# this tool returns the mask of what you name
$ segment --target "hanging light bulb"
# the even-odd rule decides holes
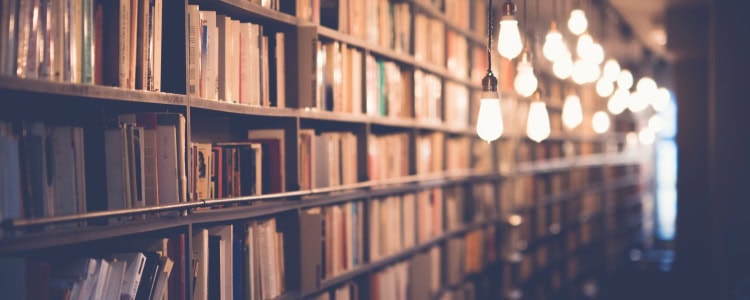
[[[549,118],[545,102],[541,101],[541,93],[538,89],[534,95],[535,100],[530,104],[529,113],[527,120],[527,136],[531,139],[538,143],[548,138],[551,132]]]
[[[592,121],[593,128],[596,133],[601,134],[605,133],[609,129],[610,125],[610,121],[609,117],[606,112],[601,111],[597,111],[593,116]]]
[[[642,145],[650,145],[654,143],[656,137],[654,132],[648,127],[643,127],[640,131],[638,135],[639,140]]]
[[[671,99],[670,91],[663,87],[658,89],[655,93],[654,97],[652,98],[651,105],[655,111],[660,112],[666,110],[668,106]]]
[[[604,98],[608,97],[613,94],[614,88],[614,84],[610,81],[607,80],[603,77],[597,81],[596,87],[596,91],[599,96]]]
[[[632,87],[633,83],[633,77],[632,73],[628,70],[622,70],[619,75],[617,81],[618,87],[624,89],[629,89]]]
[[[651,116],[648,121],[648,128],[649,128],[654,132],[660,132],[665,129],[666,125],[664,119],[660,116],[656,114],[652,116]]]
[[[574,64],[571,57],[570,53],[566,50],[560,59],[556,60],[553,64],[553,74],[560,79],[566,79],[571,76],[574,68]]]
[[[509,0],[503,4],[504,15],[501,17],[498,41],[498,51],[500,55],[508,59],[513,59],[519,55],[523,49],[523,46],[519,29],[518,28],[518,22],[514,15],[516,11],[516,5]]]
[[[594,82],[600,75],[600,71],[596,64],[586,60],[580,59],[574,63],[572,78],[576,83],[581,85],[587,83]]]
[[[488,9],[488,41],[487,46],[488,62],[487,73],[482,82],[482,92],[480,98],[480,105],[476,124],[477,135],[488,143],[497,139],[502,135],[504,129],[501,108],[498,92],[498,81],[492,72],[492,55],[491,51],[492,37],[492,9]],[[489,0],[489,7],[491,8],[492,0]]]
[[[604,58],[604,51],[601,45],[597,43],[593,42],[589,47],[588,51],[588,55],[583,58],[587,59],[597,65],[601,64],[603,62]]]
[[[636,113],[641,111],[647,108],[649,104],[648,95],[647,93],[636,90],[635,92],[631,93],[630,98],[628,101],[628,109],[632,112]]]
[[[585,32],[588,26],[588,22],[584,13],[583,10],[577,9],[571,11],[570,17],[568,21],[568,27],[572,33],[576,35],[580,35]]]
[[[628,101],[631,94],[625,89],[617,89],[614,93],[610,98],[608,102],[608,108],[609,112],[615,115],[618,115],[624,111],[628,106]]]
[[[567,51],[566,46],[563,40],[562,34],[557,30],[557,26],[555,22],[552,22],[550,29],[545,38],[545,43],[543,47],[543,55],[550,61],[554,62],[561,58],[565,53]]]
[[[585,33],[578,38],[578,41],[576,47],[576,52],[580,58],[585,58],[590,53],[591,49],[591,47],[594,43],[592,37],[587,33]]]
[[[620,71],[620,66],[618,62],[616,60],[612,59],[608,59],[605,63],[603,71],[603,78],[607,80],[607,81],[614,82],[617,80],[621,70]]]
[[[566,97],[563,107],[562,113],[562,117],[563,125],[567,128],[572,130],[582,123],[583,119],[582,108],[580,99],[577,95],[571,94]]]
[[[647,93],[655,92],[658,88],[656,83],[652,78],[648,77],[642,77],[638,82],[636,86],[636,90],[640,92]]]
[[[520,95],[524,97],[528,97],[532,95],[537,88],[538,84],[538,80],[534,74],[533,66],[529,60],[529,52],[524,52],[522,59],[518,64],[517,69],[517,73],[514,81],[514,85],[516,92]]]

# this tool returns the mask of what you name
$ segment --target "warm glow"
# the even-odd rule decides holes
[[[637,145],[639,141],[638,140],[638,134],[637,134],[634,132],[628,132],[626,135],[626,145],[631,146],[631,147]]]
[[[611,96],[614,91],[614,84],[610,81],[607,80],[603,78],[602,78],[597,81],[596,87],[596,91],[599,96],[605,98]]]
[[[648,77],[642,77],[638,82],[636,86],[636,90],[640,92],[648,93],[655,92],[658,88],[656,83],[652,78]]]
[[[649,118],[648,125],[648,127],[654,132],[660,132],[665,129],[666,125],[666,123],[663,118],[658,115],[654,115]]]
[[[628,109],[632,112],[636,113],[641,111],[647,108],[649,104],[648,95],[647,93],[639,91],[631,93],[628,103]]]
[[[660,112],[666,110],[671,100],[671,96],[669,91],[665,88],[659,88],[655,93],[651,100],[651,104],[655,111]]]
[[[566,97],[563,107],[562,114],[562,120],[565,127],[569,129],[573,129],[582,123],[583,119],[582,108],[580,98],[576,95],[570,95]]]
[[[593,43],[593,44],[589,46],[588,56],[587,56],[583,58],[589,60],[592,62],[598,65],[602,63],[604,60],[604,52],[603,48],[600,44],[596,43]]]
[[[644,145],[650,145],[654,143],[656,137],[654,132],[648,127],[643,127],[640,131],[638,135],[640,143]]]
[[[603,73],[603,78],[611,82],[615,82],[618,78],[621,72],[619,63],[616,60],[612,59],[608,59],[605,64],[604,66]]]
[[[606,112],[601,111],[597,111],[593,116],[592,121],[593,128],[596,133],[600,134],[604,133],[608,130],[609,130],[610,125],[610,121],[609,117]]]
[[[628,106],[628,102],[630,97],[630,93],[624,89],[617,89],[614,93],[610,98],[608,102],[608,109],[611,114],[617,115],[623,112]]]
[[[572,60],[570,54],[566,52],[560,59],[556,60],[553,64],[553,74],[560,79],[566,79],[570,77],[573,71],[574,65]]]
[[[633,77],[632,73],[628,70],[622,70],[619,75],[617,81],[618,87],[624,89],[629,89],[632,87],[633,83]]]
[[[543,47],[543,54],[548,60],[553,62],[556,61],[564,56],[567,50],[562,37],[561,33],[554,28],[552,28],[547,34],[545,39],[545,43]]]
[[[528,97],[532,95],[536,90],[538,86],[538,81],[534,73],[533,66],[527,60],[523,60],[518,63],[517,72],[514,84],[515,89],[518,94],[524,97]]]
[[[579,9],[574,9],[571,13],[570,17],[568,21],[568,27],[572,33],[576,35],[580,35],[586,31],[588,26],[588,22],[585,15],[583,11]]]
[[[578,38],[578,40],[576,48],[576,52],[580,58],[585,59],[589,55],[591,51],[591,47],[592,47],[594,43],[592,37],[587,33],[582,35]]]
[[[574,64],[572,77],[574,81],[578,84],[582,84],[594,82],[600,76],[601,72],[598,66],[590,61],[579,59]]]
[[[498,51],[501,56],[509,59],[513,59],[519,55],[523,49],[523,45],[518,27],[518,22],[513,16],[505,16],[500,20],[500,25],[498,41]]]
[[[527,121],[527,134],[530,139],[536,142],[540,142],[548,138],[551,132],[550,126],[549,117],[545,103],[541,101],[535,101],[530,104],[529,113]]]
[[[488,142],[498,139],[502,134],[504,129],[500,103],[500,101],[496,92],[484,92],[480,101],[480,106],[478,114],[477,125],[476,129],[479,137]]]

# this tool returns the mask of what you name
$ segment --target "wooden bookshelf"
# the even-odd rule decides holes
[[[482,84],[470,78],[472,69],[485,67],[472,65],[473,50],[486,44],[482,31],[459,25],[436,7],[416,0],[400,1],[410,8],[408,51],[396,50],[356,35],[299,18],[284,4],[279,11],[244,0],[193,0],[170,4],[164,6],[163,92],[0,75],[0,103],[9,109],[0,113],[0,125],[6,121],[24,137],[30,122],[44,122],[52,126],[76,126],[85,129],[85,213],[1,219],[0,257],[56,257],[50,264],[91,256],[101,258],[120,252],[147,251],[122,245],[134,241],[159,241],[182,236],[182,259],[179,264],[185,284],[181,293],[193,295],[194,252],[202,251],[196,243],[200,230],[225,226],[237,235],[251,223],[273,220],[282,236],[278,251],[284,263],[283,291],[272,299],[308,299],[330,293],[351,283],[358,285],[361,298],[368,299],[373,288],[370,279],[395,264],[416,264],[417,255],[438,253],[440,273],[450,273],[452,258],[463,268],[471,249],[480,255],[481,269],[457,274],[460,282],[451,284],[442,275],[429,292],[431,299],[473,285],[476,294],[498,299],[510,289],[534,290],[533,284],[544,281],[575,259],[610,246],[622,254],[642,221],[634,210],[642,205],[640,197],[648,182],[640,168],[643,158],[636,153],[606,150],[609,143],[624,147],[624,132],[595,135],[581,131],[553,132],[550,138],[539,144],[529,141],[517,127],[480,153],[473,114]],[[188,15],[189,5],[261,27],[265,36],[284,33],[286,69],[282,69],[285,88],[269,94],[286,93],[287,107],[219,101],[191,93],[191,35]],[[176,186],[186,194],[159,200],[161,204],[109,209],[105,131],[131,125],[110,124],[122,116],[142,113],[182,115],[184,126],[167,124],[175,129],[175,149],[185,146],[185,158],[175,152]],[[281,130],[276,147],[284,180],[270,176],[270,169],[257,171],[262,175],[253,184],[279,185],[282,191],[198,196],[199,161],[197,144],[224,151],[220,146],[250,142],[253,132]],[[340,108],[305,107],[299,103],[316,103],[316,99],[293,98],[306,83],[299,82],[300,64],[307,63],[297,51],[302,29],[314,31],[315,42],[337,42],[359,51],[362,60],[353,62],[361,67],[361,99],[350,100],[362,106],[356,113],[336,111]],[[354,202],[362,212],[361,252],[355,265],[334,276],[315,278],[315,287],[304,291],[300,276],[309,248],[325,251],[316,244],[303,244],[301,221],[307,211],[343,209]],[[326,175],[356,164],[353,180],[302,187],[304,163],[301,136],[311,132],[316,139],[325,134],[349,134],[355,138],[353,155],[339,161]],[[448,69],[447,54],[441,65],[418,60],[414,55],[415,14],[428,16],[467,41],[467,75]],[[374,114],[367,111],[366,57],[375,57],[379,63],[393,63],[412,81],[407,97],[408,116],[395,116],[378,108]],[[412,229],[402,220],[396,232],[411,232],[412,245],[373,260],[370,238],[373,204],[398,197],[398,213],[404,213],[407,201],[413,201]],[[420,119],[415,111],[415,70],[435,77],[441,93],[435,99],[437,118]],[[447,82],[467,89],[465,122],[448,123]],[[375,138],[391,135],[405,136],[405,152],[390,158],[371,153]],[[595,265],[563,279],[564,286],[597,276],[608,260],[598,259]],[[524,243],[521,260],[506,260],[504,245],[520,240]],[[372,180],[375,167],[404,168],[402,175]],[[538,258],[544,263],[521,280],[520,265]],[[586,227],[604,225],[610,219],[618,226],[593,235]],[[464,156],[468,166],[448,167],[451,156]],[[566,189],[553,191],[551,177],[559,175]],[[538,229],[535,219],[550,219],[543,225],[559,227],[556,231]],[[502,93],[521,106],[530,102],[506,91]],[[566,244],[569,236],[590,239],[589,243]],[[524,216],[521,225],[509,225],[508,216]],[[459,152],[447,153],[451,140],[458,140]],[[428,238],[423,238],[420,223],[430,222]],[[550,113],[559,114],[562,106],[549,103]],[[500,280],[505,268],[510,268],[511,281]],[[420,172],[420,160],[427,161],[429,172]],[[387,143],[376,151],[387,152],[396,146]],[[313,53],[302,53],[308,58],[317,57],[319,50],[312,46]],[[499,284],[486,288],[477,283],[483,280]],[[397,104],[387,103],[388,110],[403,109]],[[572,145],[572,154],[562,149],[564,143]],[[435,215],[423,216],[421,212],[432,209]],[[632,125],[626,116],[616,121]],[[457,255],[451,245],[463,245]],[[262,163],[275,163],[263,156]],[[472,241],[472,232],[482,237]],[[593,201],[585,200],[591,195],[598,197]],[[580,208],[575,214],[568,207]],[[553,209],[561,210],[552,218]],[[343,140],[329,143],[343,145]]]

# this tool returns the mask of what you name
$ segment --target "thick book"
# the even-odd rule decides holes
[[[288,78],[288,86],[294,87],[287,96],[287,107],[298,108],[316,108],[315,102],[316,96],[317,60],[318,62],[316,47],[317,49],[318,39],[317,28],[314,26],[299,26],[287,40],[287,47],[293,55],[288,56],[287,66],[296,66],[296,70]],[[291,51],[291,49],[296,49],[296,51]]]
[[[129,84],[131,52],[131,43],[136,42],[131,40],[131,27],[136,25],[131,20],[131,0],[116,0],[114,1],[104,1],[103,12],[105,18],[103,24],[103,37],[104,57],[103,61],[110,62],[105,64],[103,80],[104,84],[126,88],[130,88]]]
[[[192,285],[193,289],[191,298],[197,300],[205,300],[209,299],[208,294],[209,250],[209,238],[207,229],[199,229],[193,233],[191,249],[191,258],[193,262],[195,274]]]
[[[137,252],[132,253],[126,253],[113,255],[114,259],[127,262],[126,268],[123,281],[120,292],[120,299],[125,300],[133,300],[135,299],[141,284],[143,274],[147,258],[143,253]]]

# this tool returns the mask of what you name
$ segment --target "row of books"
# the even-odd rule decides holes
[[[454,128],[465,128],[469,127],[469,123],[470,103],[469,99],[470,94],[469,90],[466,86],[450,81],[445,81],[445,117],[444,119],[446,124]],[[479,105],[477,103],[473,105]]]
[[[445,23],[438,19],[431,18],[423,14],[414,14],[414,58],[418,61],[440,66],[446,65],[446,38]]]
[[[124,88],[157,91],[161,89],[162,20],[162,0],[128,0],[110,1],[88,0],[79,1],[65,0],[61,1],[39,0],[9,0],[3,2],[0,30],[0,74],[25,78],[36,78],[63,82],[112,85]]]
[[[4,166],[0,170],[0,219],[5,220],[61,216],[87,212],[84,143],[84,133],[82,128],[66,126],[50,126],[40,122],[0,122],[0,165]]]
[[[375,44],[404,53],[409,53],[411,42],[411,15],[409,3],[389,0],[375,0],[371,1],[355,0],[325,1],[302,1],[297,2],[297,16],[312,22],[320,21],[321,25],[349,34]],[[316,12],[316,8],[321,9]]]
[[[448,30],[445,35],[446,37],[446,47],[445,51],[446,59],[446,66],[450,72],[460,78],[467,78],[469,74],[469,46],[466,37],[452,30]],[[459,5],[464,7],[467,5]]]
[[[317,61],[317,80],[316,107],[321,110],[347,113],[362,114],[362,97],[363,67],[362,62],[363,52],[357,49],[349,47],[345,44],[337,42],[330,42],[326,43],[318,42]]]
[[[408,133],[393,133],[379,135],[373,134],[368,137],[368,148],[367,152],[368,162],[368,178],[374,181],[404,177],[409,175],[409,160],[410,146]]]
[[[149,299],[153,300],[170,299],[185,299],[185,290],[184,269],[181,263],[184,257],[183,236],[159,240],[141,252],[128,252],[96,257],[81,258],[64,261],[48,261],[17,257],[0,257],[0,266],[4,271],[3,279],[0,283],[4,297],[11,299]]]
[[[442,104],[443,92],[443,88],[441,78],[432,74],[423,72],[420,70],[414,70],[414,118],[422,122],[438,124],[442,122],[443,118],[443,108]]]
[[[357,136],[350,132],[326,132],[316,135],[313,129],[305,129],[300,131],[299,145],[300,189],[304,190],[354,184],[358,182]]]
[[[468,157],[467,153],[470,149],[472,138],[466,137],[449,137],[446,141],[445,169],[449,171],[462,170],[466,170],[470,169],[472,157]]]
[[[412,107],[414,81],[412,73],[393,62],[383,60],[368,54],[365,61],[366,75],[366,105],[365,107],[367,115],[376,116],[384,116],[400,118],[412,118],[412,112],[419,108],[416,106]]]
[[[311,240],[312,244],[303,244],[303,257],[301,269],[303,281],[303,290],[309,290],[314,289],[314,283],[318,280],[330,279],[356,268],[365,263],[364,250],[365,207],[364,202],[356,201],[344,204],[306,209],[300,216],[300,230],[304,242]],[[320,236],[322,233],[322,238],[317,239],[309,237]],[[313,253],[321,253],[320,257],[312,254]]]
[[[445,137],[443,133],[437,132],[417,136],[416,145],[417,148],[416,153],[416,166],[417,174],[428,174],[443,171],[444,167],[443,160],[444,162],[444,151]]]
[[[276,218],[261,220],[256,220],[240,225],[223,225],[195,230],[192,239],[191,265],[195,271],[193,275],[193,289],[191,299],[272,299],[284,293],[285,286],[284,233],[278,230]]]
[[[260,106],[285,107],[286,72],[285,53],[285,36],[283,32],[272,33],[264,32],[263,26],[256,24],[234,20],[227,16],[211,11],[200,10],[199,5],[189,5],[187,10],[189,23],[188,30],[189,35],[188,44],[188,94],[206,99]]]
[[[107,210],[114,210],[173,204],[188,201],[187,192],[187,181],[185,165],[186,158],[185,141],[186,122],[184,116],[178,113],[137,113],[108,116],[105,124],[104,139],[105,165],[106,170]]]

